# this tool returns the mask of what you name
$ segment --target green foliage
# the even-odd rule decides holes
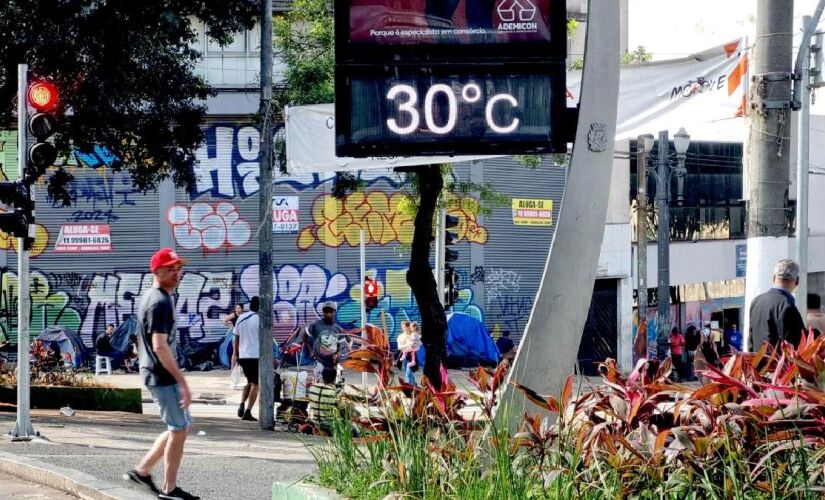
[[[517,155],[513,157],[517,162],[532,170],[536,169],[540,164],[542,160],[542,155]]]
[[[294,0],[290,11],[284,16],[275,18],[273,26],[277,55],[281,57],[285,65],[285,87],[280,101],[285,104],[300,105],[334,102],[334,41],[333,0]]]
[[[577,30],[579,26],[579,22],[575,19],[570,18],[567,22],[567,38],[570,39],[574,38]]]
[[[650,61],[652,59],[653,55],[647,51],[643,46],[638,46],[635,50],[631,52],[626,50],[621,57],[621,64],[624,65],[645,63]]]
[[[370,412],[353,418],[366,434],[357,438],[347,431],[350,422],[343,422],[319,462],[321,482],[353,498],[382,498],[390,491],[403,498],[442,499],[540,498],[729,499],[756,500],[784,498],[815,499],[825,494],[825,339],[815,340],[810,335],[796,348],[786,344],[777,352],[765,347],[757,353],[736,354],[720,369],[711,368],[702,374],[708,382],[698,388],[670,382],[671,363],[667,359],[654,375],[643,359],[629,376],[620,373],[612,359],[600,365],[602,384],[574,389],[571,375],[558,397],[543,396],[516,384],[517,389],[546,412],[538,415],[525,413],[516,434],[510,435],[508,422],[517,417],[502,407],[499,418],[492,418],[505,376],[505,367],[492,372],[480,368],[470,376],[476,390],[466,395],[449,382],[438,392],[424,380],[421,387],[383,385],[369,396]],[[385,362],[376,360],[360,367],[375,373]],[[555,423],[546,418],[547,413],[555,414]]]
[[[648,62],[652,60],[653,54],[649,52],[642,46],[638,46],[635,50],[631,52],[626,50],[621,56],[620,60],[620,64],[624,65],[639,64]],[[583,59],[572,60],[569,66],[570,70],[580,71],[584,68],[584,63]]]
[[[51,79],[60,89],[59,105],[66,112],[60,124],[61,130],[55,137],[56,145],[64,155],[73,147],[89,153],[96,146],[103,146],[117,158],[111,168],[130,172],[137,189],[151,189],[162,179],[172,176],[178,186],[191,186],[194,181],[192,170],[196,150],[202,142],[201,124],[205,114],[204,102],[210,87],[193,71],[200,55],[193,46],[197,38],[190,19],[197,18],[207,22],[209,36],[225,43],[231,39],[232,33],[252,26],[259,8],[256,0],[182,0],[171,2],[164,0],[129,1],[125,0],[94,1],[84,0],[7,0],[0,3],[0,126],[13,128],[17,87],[17,63],[26,62],[34,76]],[[65,189],[68,174],[64,172],[50,183],[49,192],[53,199],[66,202]]]

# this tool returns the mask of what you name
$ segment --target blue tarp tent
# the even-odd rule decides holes
[[[114,349],[124,354],[126,354],[130,344],[130,336],[137,336],[137,321],[135,315],[131,315],[117,327],[114,332],[111,339],[111,343]]]
[[[476,367],[480,365],[497,365],[500,359],[500,354],[489,332],[483,323],[474,317],[464,313],[453,313],[448,316],[447,352],[447,368]],[[425,358],[423,345],[417,354],[419,365],[423,366]]]
[[[228,329],[228,330],[223,340],[219,345],[218,350],[218,360],[222,368],[226,369],[230,368],[234,347],[233,343],[234,339],[233,329]],[[274,359],[280,359],[281,355],[277,343],[275,343],[273,350]]]
[[[92,350],[85,346],[80,337],[74,330],[57,325],[44,329],[38,337],[44,344],[51,345],[53,349],[58,350],[61,354],[67,352],[71,354],[73,367],[78,369],[89,359]]]

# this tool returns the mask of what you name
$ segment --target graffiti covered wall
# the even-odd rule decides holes
[[[90,347],[108,323],[119,324],[136,312],[138,298],[151,283],[147,260],[161,244],[170,244],[190,260],[178,291],[177,306],[179,331],[184,343],[212,343],[221,341],[226,333],[223,317],[258,292],[258,131],[247,123],[221,122],[205,126],[206,142],[198,153],[197,182],[191,192],[167,187],[147,194],[135,191],[126,175],[109,170],[112,157],[100,147],[89,153],[75,152],[70,162],[72,207],[64,207],[38,198],[38,238],[32,256],[32,332],[38,332],[49,325],[61,325],[78,331]],[[379,282],[379,306],[370,313],[369,322],[386,325],[394,340],[402,321],[421,318],[406,280],[414,220],[400,206],[406,198],[400,177],[387,170],[360,174],[365,190],[341,200],[331,197],[332,175],[279,176],[275,184],[275,199],[295,198],[289,212],[297,222],[297,230],[276,232],[273,252],[275,335],[283,340],[294,328],[319,318],[321,303],[331,300],[339,304],[338,319],[346,326],[360,323],[358,247],[360,229],[367,231],[367,273]],[[477,203],[471,196],[457,195],[448,212],[458,217],[456,249],[461,257],[454,263],[461,277],[459,300],[453,309],[485,321],[494,336],[509,329],[517,339],[528,319],[553,229],[512,225],[509,205],[482,217],[469,208]],[[474,181],[476,174],[496,181],[497,190],[512,197],[551,197],[563,188],[563,173],[524,169],[509,160],[455,166],[457,179]],[[17,331],[17,279],[14,256],[16,241],[0,233],[0,331],[14,341]],[[106,225],[111,231],[111,251],[85,254],[55,252],[56,239],[66,224]],[[17,134],[4,132],[0,140],[14,143]],[[0,169],[7,172],[7,157],[0,156]],[[521,168],[517,177],[505,170]],[[548,184],[556,191],[545,192]]]

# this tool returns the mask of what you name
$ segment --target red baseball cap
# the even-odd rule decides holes
[[[156,252],[152,257],[150,263],[150,270],[154,273],[159,268],[172,266],[178,264],[184,265],[188,262],[187,259],[181,257],[172,249],[167,247]]]

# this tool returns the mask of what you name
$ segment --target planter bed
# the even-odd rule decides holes
[[[58,409],[67,405],[76,410],[113,411],[119,411],[135,413],[142,413],[142,398],[140,389],[46,386],[31,386],[31,409]],[[16,388],[0,386],[0,409],[4,408],[3,403],[15,405],[17,401]]]

